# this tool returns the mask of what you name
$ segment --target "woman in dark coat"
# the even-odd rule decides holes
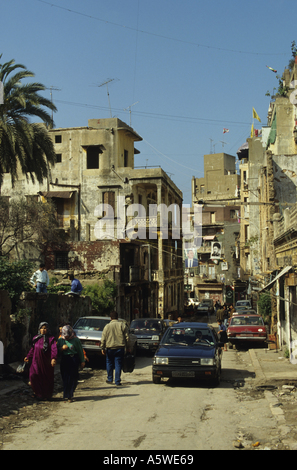
[[[32,360],[29,375],[29,380],[35,396],[38,399],[49,399],[52,397],[54,388],[54,367],[55,367],[58,354],[56,342],[55,338],[51,335],[48,323],[44,322],[39,324],[38,335],[33,338],[32,347],[24,361],[28,363],[31,358]]]

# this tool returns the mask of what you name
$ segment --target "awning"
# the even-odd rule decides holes
[[[47,192],[42,192],[38,193],[40,194],[44,197],[49,198],[55,198],[70,199],[72,196],[74,191],[51,191]]]
[[[245,142],[237,151],[236,153],[238,157],[238,159],[248,158],[249,143],[247,142]]]
[[[262,292],[263,290],[270,289],[275,282],[280,278],[290,271],[292,268],[292,266],[288,266],[278,273],[278,274],[272,281],[259,291]]]

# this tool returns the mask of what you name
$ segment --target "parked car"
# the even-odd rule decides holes
[[[152,373],[153,383],[159,384],[162,378],[188,378],[207,379],[218,385],[220,381],[221,373],[222,348],[223,344],[219,342],[217,334],[212,326],[205,324],[207,323],[186,322],[174,325],[168,328],[162,339],[153,359]]]
[[[254,342],[262,344],[267,340],[267,331],[263,320],[261,316],[256,314],[239,314],[234,316],[230,319],[229,326],[227,330],[228,341],[233,345]]]
[[[197,310],[198,313],[203,313],[203,312],[207,314],[213,312],[213,310],[211,306],[208,302],[203,301],[198,305]]]
[[[152,351],[154,352],[158,347],[165,330],[165,324],[163,320],[156,318],[140,318],[132,321],[130,327],[130,331],[134,333],[137,339],[137,348],[140,350]]]
[[[196,305],[196,308],[199,304],[200,303],[198,299],[190,298],[188,298],[188,302],[187,306],[191,306],[195,307]]]
[[[252,315],[254,315],[252,314],[257,315],[257,312],[253,309],[251,309],[244,307],[240,308],[239,308],[233,313],[233,317],[235,315],[240,315],[238,314],[245,315],[250,315],[248,314]]]
[[[235,306],[235,310],[239,307],[243,307],[252,309],[252,305],[250,300],[240,300],[236,302]]]
[[[87,356],[101,355],[101,345],[102,333],[105,326],[111,321],[111,317],[96,316],[80,317],[73,327],[77,337],[81,340],[82,346],[85,349]],[[129,348],[133,355],[136,355],[137,343],[137,338],[130,330],[129,335]],[[129,328],[128,322],[126,320],[119,318],[120,321],[124,322],[127,326]]]
[[[202,299],[201,303],[206,304],[208,304],[210,314],[211,312],[211,315],[214,311],[214,304],[213,299],[209,299],[203,298],[205,299]]]

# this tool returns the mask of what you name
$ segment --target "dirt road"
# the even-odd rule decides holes
[[[75,395],[76,401],[71,404],[62,402],[62,391],[58,389],[52,402],[35,403],[31,398],[18,392],[9,397],[2,398],[0,404],[0,433],[3,450],[79,449],[118,450],[187,451],[205,449],[233,449],[239,439],[245,448],[253,448],[252,443],[260,442],[262,447],[277,448],[284,448],[279,436],[277,421],[264,394],[253,389],[253,366],[247,362],[242,362],[240,354],[231,350],[224,353],[222,381],[218,388],[211,388],[207,384],[182,381],[165,381],[158,385],[153,384],[151,378],[151,368],[152,358],[138,356],[135,371],[131,374],[123,374],[123,387],[117,387],[106,384],[106,374],[103,370],[97,369],[80,374],[80,383]]]

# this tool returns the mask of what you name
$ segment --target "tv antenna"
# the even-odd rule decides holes
[[[219,141],[222,143],[222,148],[224,148],[224,144],[225,145],[229,144],[223,141]]]
[[[131,108],[137,104],[138,103],[140,102],[139,101],[135,102],[135,103],[131,105],[126,108],[124,108],[124,111],[129,110],[130,118],[130,128],[131,126]]]
[[[214,153],[213,152],[212,142],[214,141],[211,137],[210,140],[210,154]]]
[[[111,119],[112,117],[112,113],[111,108],[110,97],[109,93],[108,84],[115,80],[116,79],[107,79],[106,81],[98,85],[94,85],[97,86],[99,88],[105,85],[106,85],[107,91],[108,100],[109,104],[110,116]]]
[[[53,103],[53,95],[52,91],[61,91],[61,89],[54,86],[50,86],[49,88],[45,88],[45,89],[50,90],[51,103]],[[52,122],[53,120],[53,109],[52,111]]]

